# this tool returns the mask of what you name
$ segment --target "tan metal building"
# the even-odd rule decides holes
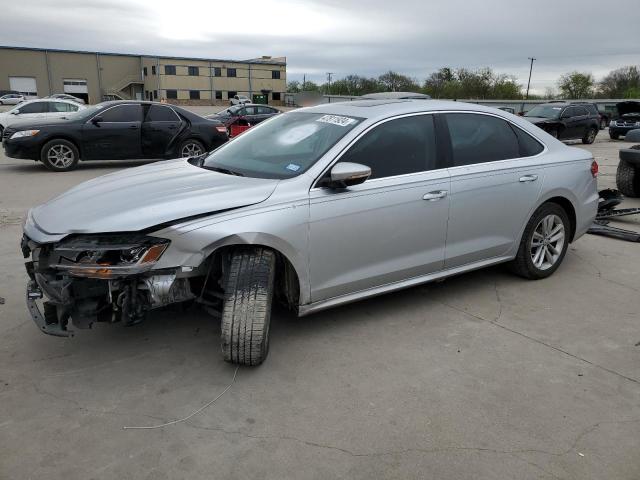
[[[164,98],[171,103],[208,105],[213,104],[227,104],[232,97],[237,94],[249,96],[264,95],[269,104],[282,104],[286,90],[286,57],[264,57],[242,61],[233,60],[152,56],[0,46],[0,90],[15,90],[29,96],[41,97],[57,93],[67,93],[83,98],[90,103],[96,103],[106,99],[147,99],[160,100]]]

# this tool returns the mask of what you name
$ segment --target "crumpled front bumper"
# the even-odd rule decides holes
[[[26,301],[29,313],[40,331],[46,334],[61,337],[73,337],[73,331],[69,330],[64,326],[58,323],[57,318],[55,323],[48,322],[44,315],[42,313],[36,301],[43,298],[43,292],[37,284],[35,280],[31,280],[27,283],[26,292]]]

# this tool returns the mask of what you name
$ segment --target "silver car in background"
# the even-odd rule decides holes
[[[515,273],[532,280],[550,276],[561,264],[569,243],[583,235],[595,218],[598,201],[596,183],[597,165],[589,152],[564,145],[530,123],[501,110],[458,102],[411,100],[362,101],[323,105],[285,113],[266,121],[209,154],[123,170],[81,184],[45,204],[31,209],[25,221],[22,248],[30,278],[26,297],[31,315],[43,333],[70,336],[69,321],[77,328],[86,328],[99,321],[136,324],[151,310],[178,302],[198,302],[222,322],[222,350],[225,361],[248,365],[258,365],[267,357],[272,301],[279,300],[301,315],[506,261]]]

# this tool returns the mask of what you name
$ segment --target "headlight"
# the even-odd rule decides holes
[[[34,136],[38,134],[40,130],[25,130],[23,131],[19,131],[14,133],[10,138],[11,139],[15,139],[25,137],[29,137]]]
[[[639,121],[635,123],[635,125],[636,127],[640,127],[640,121]]]
[[[611,120],[609,126],[617,126],[617,124],[616,120]]]
[[[112,278],[146,272],[155,265],[169,245],[169,240],[138,234],[105,234],[103,235],[81,235],[68,238],[57,244],[54,248],[53,268],[67,271],[75,276],[98,278]]]

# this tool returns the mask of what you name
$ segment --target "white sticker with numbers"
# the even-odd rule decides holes
[[[352,118],[344,116],[332,115],[325,115],[320,118],[316,121],[320,122],[332,124],[344,127],[356,122],[356,120]]]

